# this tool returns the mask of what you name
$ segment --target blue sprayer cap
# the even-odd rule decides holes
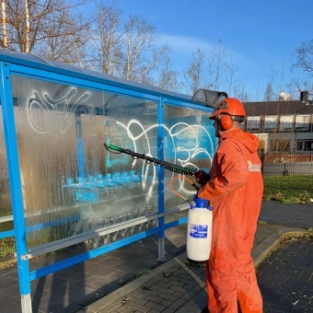
[[[204,199],[197,198],[199,197],[196,194],[193,198],[193,200],[194,200],[196,204],[196,208],[205,208],[210,210],[213,208],[210,206],[208,206],[208,200]]]

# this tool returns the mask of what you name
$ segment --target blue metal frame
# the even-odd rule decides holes
[[[84,157],[84,145],[82,135],[82,131],[81,120],[80,115],[76,114],[76,136],[77,140],[76,147],[77,145],[78,164],[78,173],[79,177],[83,177],[85,176]]]
[[[165,230],[186,223],[187,217],[176,220],[166,224],[164,216],[158,218],[158,226],[154,228],[76,256],[30,272],[28,259],[23,258],[28,252],[26,240],[26,234],[30,229],[25,226],[25,222],[17,140],[10,79],[11,74],[70,85],[115,94],[135,97],[153,101],[157,103],[157,119],[158,127],[157,136],[158,158],[164,160],[164,119],[164,104],[185,108],[200,110],[209,113],[212,109],[191,102],[191,97],[163,91],[159,89],[137,84],[130,84],[125,80],[120,81],[112,79],[108,76],[87,71],[70,70],[66,68],[55,66],[55,61],[48,65],[39,59],[37,64],[34,57],[28,60],[10,55],[5,55],[0,51],[1,102],[9,176],[14,224],[14,230],[0,233],[0,239],[12,236],[16,238],[18,271],[21,296],[31,294],[30,281],[92,258],[158,233],[160,240],[164,240]],[[84,160],[84,145],[82,138],[81,122],[78,115],[76,126],[78,163],[78,172],[81,177],[85,177]],[[158,188],[158,214],[164,214],[164,171],[163,167],[158,167],[157,174],[159,183]],[[32,229],[39,229],[46,226],[43,224],[39,224],[32,227]]]
[[[157,138],[158,142],[157,144],[158,150],[158,159],[164,160],[164,131],[163,127],[164,123],[164,111],[163,98],[161,98],[158,104],[157,110],[158,134]],[[164,168],[159,166],[158,169],[158,182],[159,180],[158,189],[158,213],[163,214],[165,210],[164,205]],[[162,252],[164,249],[164,244],[165,230],[164,232],[165,216],[161,216],[158,221],[160,229],[159,236],[159,260],[163,262],[165,258]]]
[[[97,248],[92,250],[53,264],[30,272],[29,276],[31,281],[55,272],[66,268],[73,265],[80,263],[117,249],[148,237],[156,234],[160,232],[160,226],[152,229],[137,234],[121,240],[112,243],[108,245]]]
[[[9,179],[10,185],[15,234],[16,243],[19,284],[21,295],[29,295],[31,290],[30,286],[29,271],[29,264],[28,260],[23,260],[21,256],[27,253],[26,232],[23,203],[22,191],[18,153],[17,137],[15,123],[13,105],[13,99],[11,91],[10,74],[8,63],[0,62],[1,84],[1,100],[3,116],[3,122],[5,139],[5,143],[8,163]]]
[[[132,89],[128,86],[121,83],[119,85],[115,84],[108,80],[104,79],[100,81],[91,76],[87,76],[85,81],[83,78],[86,75],[74,76],[72,72],[68,71],[67,77],[63,70],[56,68],[48,68],[49,78],[47,78],[47,72],[37,68],[38,66],[34,68],[25,67],[14,64],[9,64],[10,74],[14,74],[18,75],[51,82],[55,82],[69,85],[82,88],[86,88],[97,91],[103,91],[115,94],[130,96],[144,99],[159,102],[160,98],[163,98],[163,103],[165,103],[187,108],[205,111],[209,113],[212,112],[212,108],[210,108],[191,102],[191,97],[184,99],[179,93],[175,96],[161,92],[157,93],[154,91],[150,93],[148,87],[144,88],[135,86]]]

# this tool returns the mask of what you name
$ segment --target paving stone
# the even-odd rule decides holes
[[[147,294],[142,294],[137,297],[139,297],[145,300],[148,300],[145,302],[151,301],[156,304],[161,303],[164,299],[161,295],[159,296],[155,296]]]
[[[15,279],[10,277],[1,276],[0,279],[0,292],[3,288],[4,289],[11,286],[11,285],[15,285],[18,284],[18,280]]]
[[[124,247],[83,263],[76,265],[39,279],[32,282],[32,296],[33,306],[36,313],[48,313],[52,312],[63,313],[81,312],[90,313],[131,313],[135,312],[154,313],[173,313],[177,311],[195,313],[197,309],[190,311],[190,304],[203,291],[202,299],[206,307],[205,280],[205,265],[193,266],[187,262],[178,263],[133,290],[129,290],[120,294],[120,299],[97,311],[90,309],[86,304],[102,300],[104,296],[120,290],[120,279],[131,280],[142,271],[161,266],[164,262],[157,262],[158,250],[158,237],[155,235],[144,240]],[[262,262],[257,271],[258,280],[264,301],[264,313],[276,312],[299,312],[306,313],[313,312],[313,243],[297,243],[290,249],[290,241],[286,240],[283,245],[271,254],[266,260]],[[269,223],[264,225],[258,225],[255,241],[255,246],[260,244],[271,235],[276,234],[281,226],[276,222],[292,227],[313,227],[313,206],[287,205],[270,202],[262,208],[260,219]],[[16,267],[0,270],[0,313],[20,313],[20,300],[17,282],[18,277]],[[181,225],[165,232],[169,237],[165,240],[166,256],[169,260],[173,259],[177,254],[185,251],[186,245],[186,225]],[[125,297],[131,299],[123,305],[121,300]],[[36,268],[36,262],[31,262],[31,268]],[[183,310],[184,306],[189,311]]]
[[[157,303],[149,301],[149,303],[148,301],[145,305],[145,307],[149,308],[149,307],[153,309],[158,310],[158,312],[162,312],[165,308],[166,310],[166,306],[160,303]]]
[[[184,299],[179,299],[175,301],[169,306],[172,308],[176,310],[182,307],[183,307],[183,306],[187,301]]]
[[[312,248],[313,239],[300,240],[302,239],[293,241],[291,240],[285,242],[264,261],[259,267],[257,273],[259,282],[261,279],[260,289],[263,296],[264,302],[267,306],[266,313],[275,312],[313,312],[313,301],[310,300],[313,294],[308,292],[307,285],[308,280],[312,275],[312,270],[307,266],[311,263],[307,259],[308,257],[313,259],[313,246]],[[285,258],[290,259],[289,268],[285,267],[280,267],[276,262],[283,262]],[[278,276],[279,283],[274,279]],[[305,259],[305,263],[300,261]],[[268,277],[270,279],[264,279],[264,277]]]
[[[0,311],[3,312],[1,311],[12,306],[17,305],[15,304],[20,303],[15,299],[13,298],[3,294],[0,294]]]
[[[162,310],[162,313],[171,313],[175,312],[175,310],[169,307],[170,308],[166,308],[163,312]]]
[[[21,304],[22,303],[18,302],[13,305],[9,306],[8,306],[4,308],[1,308],[0,306],[1,310],[1,313],[22,313]],[[1,300],[1,296],[0,298]]]

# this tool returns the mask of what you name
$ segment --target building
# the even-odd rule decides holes
[[[259,138],[260,142],[259,148],[264,150],[265,153],[276,152],[293,152],[297,154],[313,154],[313,105],[311,105],[311,101],[289,100],[285,101],[251,102],[244,103],[247,116],[245,123],[243,127],[245,130],[255,134]]]

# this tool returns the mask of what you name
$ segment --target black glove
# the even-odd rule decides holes
[[[206,184],[210,179],[210,174],[205,172],[206,171],[200,170],[195,174],[194,175],[194,176],[198,184],[200,184],[202,186]]]

